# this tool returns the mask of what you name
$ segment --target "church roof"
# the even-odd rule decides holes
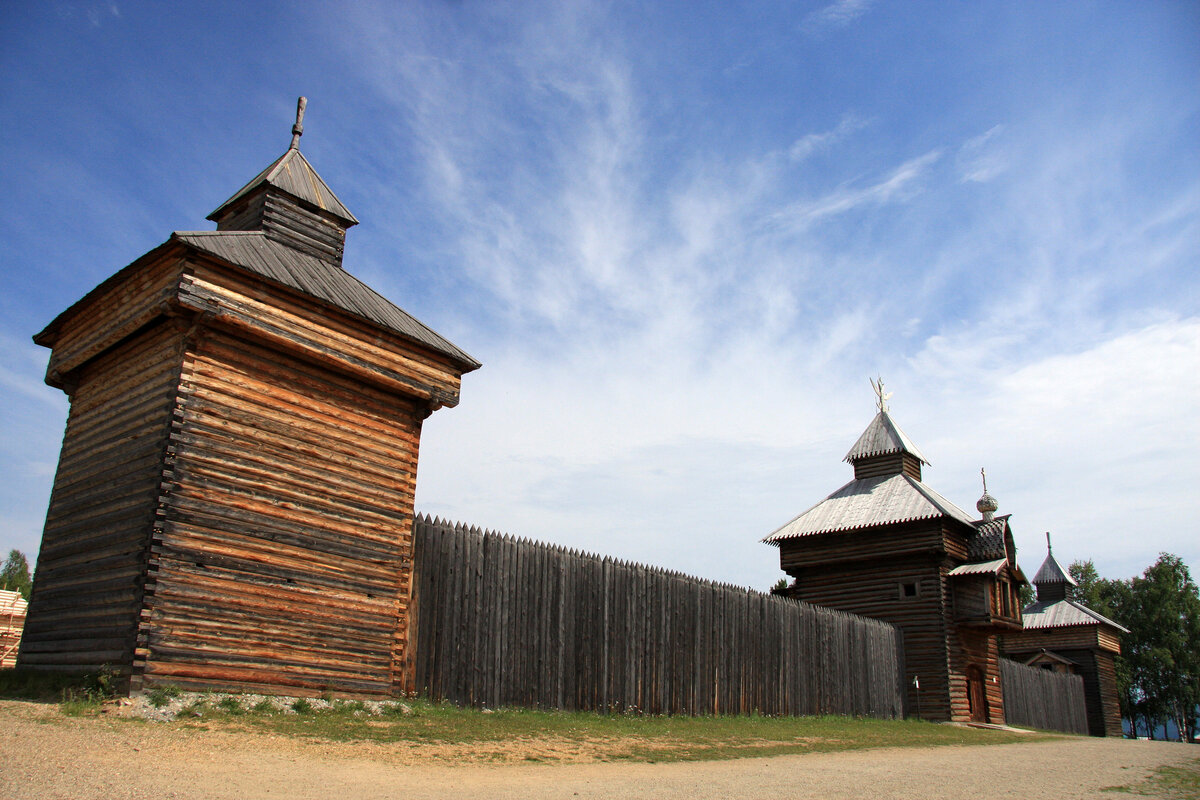
[[[359,222],[341,202],[296,147],[292,147],[210,214],[207,219],[215,221],[225,209],[263,185],[273,186],[333,215],[343,221],[347,228]]]
[[[881,410],[860,437],[843,460],[851,463],[864,458],[895,453],[906,452],[915,457],[925,464],[930,464],[919,449],[899,427],[886,410]]]
[[[968,525],[974,524],[971,518],[961,509],[921,482],[908,475],[902,473],[851,481],[819,503],[801,514],[766,537],[762,541],[774,544],[786,539],[829,532],[844,531],[946,516]]]
[[[399,333],[447,356],[470,371],[481,366],[478,361],[341,268],[272,239],[262,232],[232,231],[201,231],[197,232],[174,232],[167,244],[178,242],[283,286],[324,301],[344,311]]]
[[[1054,557],[1052,552],[1048,552],[1046,558],[1031,582],[1036,586],[1043,584],[1056,584],[1063,583],[1073,586],[1077,586],[1076,582]]]
[[[1102,624],[1111,626],[1124,633],[1129,633],[1128,629],[1081,604],[1071,599],[1063,599],[1052,601],[1039,601],[1031,604],[1022,611],[1023,625],[1025,629],[1037,629]]]
[[[1000,517],[975,522],[976,534],[968,539],[967,545],[969,558],[975,561],[1008,557],[1005,538],[1008,521],[1011,515],[1005,515]]]

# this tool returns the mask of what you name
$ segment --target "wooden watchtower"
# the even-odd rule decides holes
[[[480,366],[473,358],[346,272],[341,265],[345,232],[357,222],[298,150],[305,100],[301,99],[290,148],[210,215],[216,231],[177,233],[100,284],[33,338],[52,350],[46,381],[69,395],[70,411],[40,550],[19,665],[56,671],[116,670],[133,690],[155,683],[292,693],[387,693],[407,687],[406,656],[412,556],[412,513],[422,422],[433,410],[458,403],[461,375]]]
[[[1008,517],[995,517],[996,503],[985,491],[978,505],[983,518],[976,520],[921,481],[925,456],[891,418],[881,384],[877,385],[878,413],[845,457],[855,470],[853,480],[764,539],[779,548],[781,568],[794,579],[787,594],[810,603],[879,619],[896,625],[903,631],[908,713],[934,720],[1004,722],[1003,700],[999,677],[998,632],[1020,629],[1021,619],[1016,589],[1026,581],[1018,566]]]
[[[1089,733],[1094,736],[1119,736],[1123,735],[1116,679],[1115,656],[1120,655],[1120,635],[1129,630],[1073,599],[1070,594],[1077,584],[1054,557],[1047,533],[1047,556],[1033,580],[1037,593],[1036,601],[1023,609],[1024,626],[1022,631],[1005,633],[1003,640],[1004,655],[1031,665],[1079,674],[1083,679]]]

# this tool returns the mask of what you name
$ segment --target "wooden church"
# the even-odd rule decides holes
[[[357,221],[298,150],[305,102],[301,97],[290,148],[210,215],[216,231],[180,232],[99,284],[33,338],[51,351],[46,381],[69,395],[70,411],[44,530],[19,663],[23,667],[71,672],[113,667],[133,690],[154,683],[309,694],[327,691],[367,694],[406,689],[413,505],[422,421],[437,408],[458,404],[461,375],[481,366],[476,360],[348,273],[342,263],[345,233]]]
[[[1070,591],[1078,585],[1054,557],[1047,533],[1047,556],[1033,580],[1037,593],[1036,601],[1023,609],[1024,625],[1021,631],[1004,633],[1003,646],[1006,656],[1030,665],[1082,676],[1089,734],[1095,736],[1123,736],[1114,657],[1120,654],[1120,635],[1129,630],[1070,597]]]
[[[924,483],[921,468],[929,462],[891,417],[881,382],[877,385],[878,413],[844,458],[854,468],[853,480],[763,539],[779,548],[782,570],[794,579],[786,593],[804,601],[894,623],[903,631],[908,711],[929,720],[1004,723],[1004,705],[999,677],[1000,633],[1022,629],[1018,590],[1026,581],[1016,561],[1015,547],[1007,516],[995,516],[997,502],[985,491],[977,506],[982,518],[975,519]]]

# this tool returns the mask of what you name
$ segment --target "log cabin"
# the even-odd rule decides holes
[[[1037,592],[1036,601],[1023,609],[1023,629],[1018,632],[1005,632],[1001,646],[1006,656],[1033,666],[1082,675],[1089,734],[1093,736],[1123,736],[1116,677],[1115,657],[1120,654],[1120,635],[1129,630],[1070,597],[1077,583],[1055,558],[1047,535],[1047,557],[1032,580]]]
[[[299,150],[305,100],[301,97],[289,149],[209,215],[215,231],[178,232],[98,285],[33,338],[51,351],[45,382],[69,395],[70,408],[37,563],[19,666],[72,673],[111,668],[130,692],[156,684],[293,694],[385,694],[408,689],[408,607],[411,597],[413,504],[422,422],[433,410],[458,404],[461,376],[481,366],[478,361],[351,275],[342,265],[346,231],[357,222]]]
[[[793,579],[785,593],[807,602],[895,623],[903,631],[908,713],[937,721],[1004,723],[1004,709],[999,674],[999,633],[1022,628],[1017,589],[1026,582],[1018,564],[1008,516],[996,516],[997,503],[985,490],[977,505],[981,518],[975,519],[924,483],[921,468],[929,462],[891,416],[881,382],[876,385],[878,413],[845,457],[854,470],[854,479],[762,540],[779,548],[781,568]]]

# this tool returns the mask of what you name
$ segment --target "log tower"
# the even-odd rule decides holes
[[[1116,674],[1115,657],[1120,654],[1120,636],[1130,630],[1086,606],[1071,596],[1078,584],[1053,556],[1047,532],[1047,556],[1033,580],[1037,593],[1036,601],[1023,609],[1024,625],[1022,630],[1005,633],[1003,640],[1004,655],[1032,666],[1081,675],[1083,680],[1089,735],[1119,737],[1123,734]]]
[[[155,683],[291,694],[385,694],[408,688],[408,610],[412,564],[412,513],[422,421],[434,410],[458,403],[461,375],[480,366],[473,358],[349,274],[342,266],[344,235],[357,221],[300,153],[304,98],[287,151],[210,215],[216,231],[177,233],[100,284],[33,338],[51,351],[46,382],[69,395],[70,410],[38,559],[19,665],[34,669],[76,672],[112,668],[131,692]]]
[[[877,385],[878,413],[844,459],[852,465],[855,479],[763,539],[779,548],[781,568],[794,579],[786,594],[805,601],[897,624],[903,632],[908,714],[931,720],[1004,723],[1004,708],[1000,683],[998,633],[1021,628],[1021,618],[1016,589],[1026,581],[1018,566],[1008,516],[995,517],[996,501],[985,491],[977,506],[983,518],[976,520],[924,483],[921,470],[928,460],[890,416],[881,382]]]

